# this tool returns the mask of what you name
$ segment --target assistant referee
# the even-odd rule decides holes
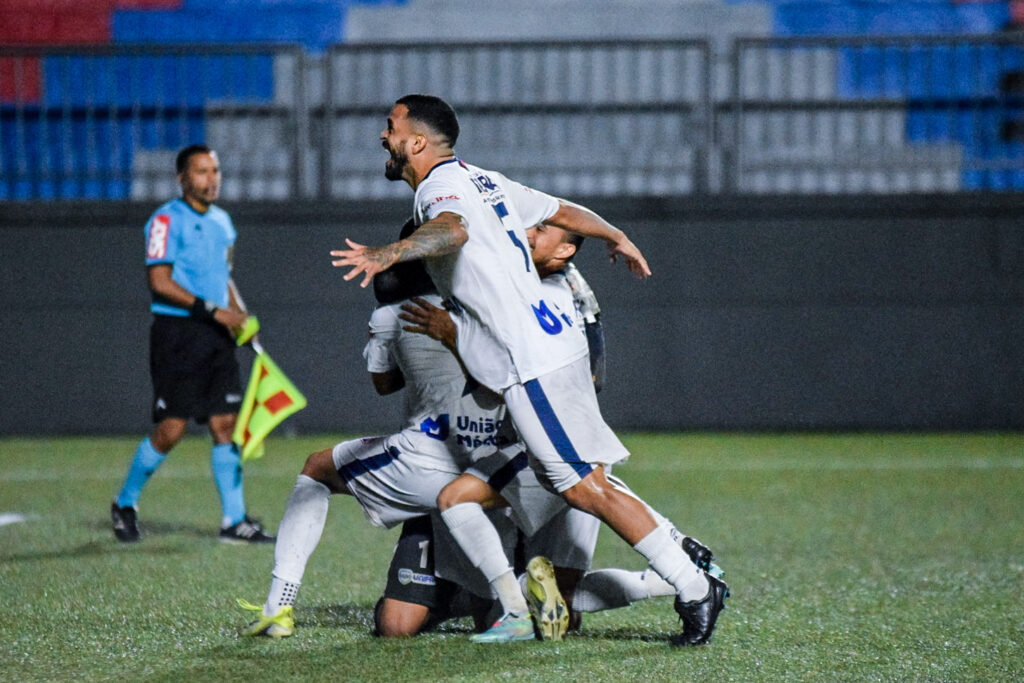
[[[246,308],[231,278],[231,261],[236,232],[228,212],[214,205],[220,192],[221,172],[216,152],[204,145],[191,145],[179,151],[175,163],[182,196],[160,206],[145,225],[146,259],[153,317],[150,335],[150,370],[153,386],[152,416],[155,426],[149,436],[139,443],[122,488],[110,507],[113,531],[119,541],[132,542],[140,540],[137,516],[138,501],[145,484],[184,435],[190,418],[208,426],[213,440],[211,463],[223,510],[219,539],[226,542],[247,543],[274,542],[257,521],[247,516],[244,500],[240,455],[231,440],[242,398],[242,391],[234,337],[247,319]]]

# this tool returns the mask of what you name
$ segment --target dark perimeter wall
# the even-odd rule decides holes
[[[601,201],[591,205],[627,231],[649,258],[655,276],[643,283],[632,278],[622,265],[609,266],[602,244],[587,243],[578,261],[602,303],[609,353],[607,386],[600,399],[608,422],[617,428],[688,429],[978,429],[1024,427],[1024,314],[1022,196],[887,198],[695,198],[683,201]],[[147,365],[148,302],[143,261],[143,223],[155,206],[128,204],[7,204],[0,204],[0,332],[0,434],[145,432],[149,425],[150,390]],[[363,204],[229,205],[239,231],[235,276],[245,300],[262,321],[264,347],[309,398],[309,407],[287,421],[283,431],[381,433],[395,427],[400,400],[374,395],[361,356],[373,294],[343,280],[327,254],[347,237],[376,245],[397,234],[412,201]]]

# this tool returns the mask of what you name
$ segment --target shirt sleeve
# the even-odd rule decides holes
[[[165,263],[172,263],[176,260],[177,252],[177,233],[179,229],[178,222],[169,211],[155,213],[146,225],[145,232],[147,244],[146,257],[146,266]]]
[[[441,213],[450,212],[468,218],[463,204],[465,200],[464,191],[441,175],[429,178],[417,188],[416,201],[416,212],[418,219],[417,223],[421,224],[435,218]]]
[[[401,331],[400,323],[395,306],[382,306],[375,310],[370,319],[369,328],[370,337],[363,351],[363,356],[367,363],[367,372],[376,373],[388,372],[395,369],[397,365],[391,352],[391,348]]]
[[[555,197],[528,187],[512,180],[505,179],[503,185],[509,200],[516,207],[523,222],[524,227],[528,228],[538,224],[554,215],[559,207],[559,202]]]

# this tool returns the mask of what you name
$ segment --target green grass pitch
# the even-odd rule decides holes
[[[297,606],[297,635],[284,641],[238,638],[248,615],[235,607],[235,597],[263,602],[274,548],[226,546],[215,539],[220,514],[204,439],[189,436],[152,480],[141,501],[143,543],[121,547],[109,532],[108,509],[138,438],[3,439],[0,450],[0,680],[261,680],[458,681],[883,680],[1021,680],[1024,670],[1024,434],[957,434],[745,435],[633,433],[623,437],[635,456],[616,472],[655,507],[714,548],[733,593],[709,647],[672,650],[666,640],[679,627],[668,598],[585,617],[583,632],[561,643],[470,644],[468,622],[453,622],[436,633],[401,641],[383,641],[370,636],[370,609],[379,595],[396,532],[373,529],[351,498],[334,497],[322,543],[310,562]],[[269,440],[267,457],[247,466],[246,485],[250,512],[275,529],[305,454],[339,440],[327,436]],[[594,565],[641,569],[640,557],[603,529]]]

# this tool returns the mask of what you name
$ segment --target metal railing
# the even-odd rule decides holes
[[[192,45],[76,48],[0,48],[0,199],[152,199],[174,193],[173,160],[177,149],[200,140],[226,151],[221,158],[225,173],[223,193],[226,198],[260,197],[285,199],[297,195],[308,148],[308,121],[302,86],[304,59],[301,48],[282,46],[201,47]]]
[[[1024,39],[1008,36],[949,37],[799,38],[737,39],[727,54],[715,55],[708,41],[619,41],[347,45],[313,56],[294,46],[129,46],[94,48],[0,48],[0,199],[161,199],[176,192],[172,156],[182,145],[201,140],[221,150],[225,199],[355,198],[404,196],[405,189],[381,180],[384,157],[377,140],[393,100],[411,91],[436,93],[456,105],[463,129],[457,149],[467,160],[560,195],[686,195],[706,193],[890,193],[1024,190]]]
[[[327,56],[325,106],[316,113],[329,144],[321,146],[321,196],[385,196],[396,191],[380,181],[384,156],[376,142],[390,107],[399,95],[417,92],[434,93],[453,103],[459,113],[462,131],[457,149],[466,159],[560,194],[686,194],[707,190],[704,159],[710,141],[709,46],[701,41],[589,42],[567,43],[476,43],[449,45],[411,44],[380,46],[338,46]]]
[[[1024,77],[1024,41],[1018,36],[900,37],[856,38],[774,38],[738,40],[732,52],[732,96],[718,111],[718,129],[728,158],[726,187],[737,192],[866,193],[941,192],[968,190],[1024,190]]]

